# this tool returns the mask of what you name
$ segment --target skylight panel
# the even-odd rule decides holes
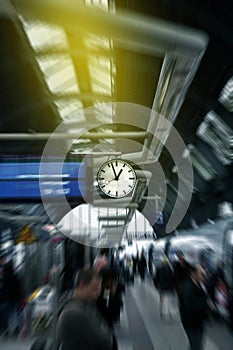
[[[114,109],[113,109],[111,104],[107,104],[109,105],[100,105],[100,107],[96,106],[95,108],[96,114],[96,119],[102,123],[106,124],[107,123],[113,123],[115,113]]]
[[[228,111],[233,112],[233,77],[231,77],[226,84],[222,90],[219,97],[219,101],[223,104]]]
[[[47,83],[52,93],[77,92],[78,94],[79,90],[77,83],[74,68],[71,60],[68,55],[60,55],[56,56],[45,56],[37,58],[38,63],[45,77]]]
[[[58,111],[61,118],[67,122],[76,118],[77,115],[80,120],[80,113],[77,113],[84,107],[78,98],[80,91],[77,81],[75,69],[74,68],[72,59],[68,53],[69,45],[64,29],[57,25],[51,24],[41,21],[37,21],[27,20],[22,17],[21,20],[31,45],[35,52],[35,58],[44,77],[46,83],[50,91],[54,97],[54,103]],[[77,98],[69,99],[68,94],[77,94]],[[58,53],[64,50],[64,54]]]
[[[96,36],[95,34],[89,33],[88,33],[85,40],[85,47],[86,45],[87,49],[94,50],[103,50],[103,52],[109,53],[110,48],[111,50],[112,44],[112,40],[106,37],[100,36]]]
[[[76,70],[81,68],[78,61],[76,63],[78,68],[74,67],[73,60],[69,53],[71,49],[65,31],[61,26],[38,20],[29,20],[22,17],[21,20],[28,38],[35,53],[35,58],[42,73],[46,84],[52,95],[56,107],[61,118],[67,123],[72,123],[75,119],[80,117],[80,109],[84,108],[82,101],[83,96],[90,95],[92,100],[93,104],[99,104],[108,101],[112,98],[112,91],[114,91],[114,84],[115,68],[112,56],[112,40],[104,36],[98,36],[92,33],[87,33],[83,39],[85,56],[87,60],[88,73],[85,78],[89,81],[89,85],[85,81],[81,81],[80,88]],[[96,6],[108,10],[108,0],[97,0],[86,2],[91,6]],[[104,117],[100,116],[103,122],[107,121],[112,122],[112,118]],[[83,91],[86,86],[90,86],[90,92]]]
[[[94,6],[102,9],[103,10],[108,10],[109,2],[108,0],[85,0],[85,4],[90,6]]]
[[[216,174],[211,165],[207,160],[207,159],[203,157],[201,153],[193,146],[192,150],[190,154],[193,166],[199,175],[200,176],[206,181],[210,181],[212,179],[216,176]]]
[[[221,218],[225,219],[233,216],[233,210],[232,203],[230,203],[225,201],[221,203],[218,206],[218,216]]]
[[[111,69],[110,60],[103,57],[90,56],[89,61],[89,69],[90,73],[92,86],[92,90],[95,92],[107,94],[111,95],[111,73],[110,75]]]
[[[213,149],[218,159],[225,165],[230,164],[233,160],[233,151],[232,146],[233,134],[233,130],[219,117],[214,110],[209,111],[197,130],[196,134]]]
[[[112,76],[115,74],[115,68],[112,57],[113,52],[112,49],[112,44],[108,37],[97,36],[93,34],[89,33],[85,40],[85,45],[88,50],[91,54],[89,56],[88,61],[88,65],[91,78],[92,91],[104,94],[111,95],[114,88],[114,80]]]
[[[50,24],[42,21],[27,20],[21,16],[21,20],[30,42],[33,48],[36,52],[54,47],[61,49],[67,50],[69,46],[67,40],[66,35],[62,27],[54,24]]]
[[[83,106],[80,100],[76,99],[68,99],[70,100],[64,99],[57,99],[59,100],[55,100],[55,104],[60,112],[60,115],[62,119],[66,121],[66,123],[69,123],[69,121],[72,123],[76,122],[80,123],[85,122],[85,116],[81,112],[83,108]]]

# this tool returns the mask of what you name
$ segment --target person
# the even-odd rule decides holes
[[[207,292],[213,303],[216,304],[216,290],[218,279],[217,274],[215,270],[211,268],[207,268],[206,273],[206,279],[205,284]]]
[[[136,276],[138,269],[138,262],[139,260],[138,251],[136,255],[133,254],[132,256],[133,264],[133,276]]]
[[[189,272],[191,267],[191,265],[185,258],[183,252],[179,250],[177,253],[177,257],[178,259],[174,264],[174,270],[175,286],[179,303],[180,301],[181,296],[180,294],[180,290],[183,283],[187,278],[189,276]]]
[[[101,252],[95,257],[93,264],[93,268],[98,272],[106,268],[106,269],[110,267],[111,263],[111,258],[109,254],[109,248],[103,248],[99,251]]]
[[[101,257],[96,258],[93,264],[93,269],[101,276],[102,280],[101,292],[97,300],[97,306],[100,312],[107,322],[113,333],[113,349],[116,350],[117,348],[117,343],[116,338],[114,332],[114,325],[120,321],[120,313],[123,306],[123,295],[125,291],[125,287],[122,281],[121,270],[118,263],[117,259],[114,259],[112,254],[110,264],[106,263],[106,260]]]
[[[175,307],[175,286],[174,273],[170,265],[169,261],[167,257],[163,258],[162,263],[158,268],[156,272],[155,281],[156,279],[155,285],[159,292],[160,300],[160,316],[162,320],[169,315],[169,316],[172,320],[173,316]]]
[[[154,245],[152,244],[150,244],[148,251],[148,269],[151,276],[153,275],[153,261]]]
[[[14,272],[12,264],[12,261],[6,262],[6,253],[0,250],[0,333],[4,333],[6,332],[10,335],[15,334],[18,330],[19,325],[18,314],[18,309],[22,296],[21,290],[20,281]]]
[[[70,291],[72,291],[74,280],[75,270],[72,263],[71,257],[68,257],[68,258],[62,271],[61,272],[61,282],[62,280],[61,289],[61,294],[65,293],[66,294],[68,295]]]
[[[118,348],[116,337],[114,331],[114,325],[119,322],[120,318],[120,312],[123,305],[121,291],[118,287],[118,277],[116,271],[112,268],[103,270],[101,273],[102,279],[102,284],[101,293],[97,300],[97,307],[104,318],[107,322],[112,331],[113,335],[113,345],[112,350],[117,350]]]
[[[124,256],[123,265],[123,269],[124,281],[126,284],[132,282],[132,283],[134,282],[133,267],[133,261],[132,256],[128,256],[126,253]]]
[[[138,262],[138,271],[142,282],[143,281],[145,280],[145,273],[147,266],[147,264],[145,256],[144,251],[142,251],[141,254],[140,258]]]
[[[208,314],[209,306],[208,301],[208,297],[204,287],[205,273],[204,269],[199,265],[190,266],[190,271],[189,278],[187,278],[181,286],[180,291],[182,297],[180,305],[180,311],[181,321],[189,342],[191,350],[202,350],[202,343],[204,327],[204,323],[207,318]]]
[[[228,304],[229,320],[229,326],[233,334],[233,287],[229,287],[228,296]]]
[[[70,300],[66,301],[62,309],[58,318],[56,330],[56,339],[55,348],[59,350],[61,345],[63,350],[78,350],[76,349],[85,350],[112,350],[113,340],[113,335],[111,330],[104,319],[99,312],[96,306],[96,301],[100,294],[101,290],[101,277],[92,269],[83,269],[78,272],[75,283],[75,287],[73,296]]]

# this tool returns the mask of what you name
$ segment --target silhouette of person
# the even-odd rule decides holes
[[[96,307],[96,301],[100,294],[101,290],[101,277],[92,269],[81,269],[78,273],[75,283],[75,288],[73,298],[69,300],[65,303],[58,319],[56,333],[56,341],[55,348],[58,349],[62,344],[65,350],[75,350],[78,348],[85,350],[111,350],[113,343],[113,336],[112,331]]]
[[[177,253],[178,261],[177,260],[174,264],[174,270],[175,284],[177,295],[180,302],[181,295],[180,291],[183,283],[189,276],[189,272],[191,267],[191,264],[187,262],[182,251],[178,251]]]
[[[172,320],[174,311],[175,295],[175,286],[174,273],[166,256],[164,259],[163,258],[162,263],[158,268],[156,274],[157,287],[159,292],[160,298],[160,313],[161,319],[164,319],[169,315]]]
[[[189,278],[186,279],[182,285],[180,291],[182,296],[181,300],[180,309],[181,321],[184,329],[188,338],[191,350],[202,350],[202,343],[204,327],[204,322],[207,317],[209,308],[208,301],[208,297],[203,287],[205,276],[205,270],[199,265],[195,265],[197,266],[190,267],[190,273]]]
[[[13,270],[12,261],[6,263],[6,253],[0,251],[0,332],[8,331],[8,332],[14,334],[17,330],[18,324],[17,318],[17,314],[19,303],[20,303],[22,294],[21,293],[20,282]]]
[[[138,271],[142,282],[143,281],[145,280],[145,273],[147,266],[146,257],[145,259],[144,251],[142,251],[141,254],[140,258],[138,262]]]

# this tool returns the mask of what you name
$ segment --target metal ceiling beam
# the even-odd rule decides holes
[[[105,224],[100,227],[102,228],[106,228],[104,229],[109,228],[118,228],[126,225],[123,224],[115,225],[108,224],[110,225],[108,225],[106,224],[105,226]]]
[[[95,200],[92,205],[95,207],[106,208],[112,207],[115,208],[132,208],[136,209],[138,208],[138,204],[136,203],[129,203],[129,199],[127,197],[126,200],[115,201],[107,200],[109,199],[103,200]]]
[[[97,35],[102,35],[112,37],[115,41],[119,41],[123,47],[124,42],[127,43],[127,48],[131,48],[135,50],[137,46],[141,51],[157,53],[168,49],[168,44],[172,52],[175,49],[177,54],[180,52],[193,55],[193,52],[199,53],[200,49],[205,50],[207,42],[207,35],[203,32],[198,31],[191,28],[185,28],[180,25],[174,25],[173,23],[157,18],[156,21],[151,17],[135,14],[129,17],[129,13],[124,11],[119,11],[115,14],[97,10],[84,5],[79,2],[66,2],[59,0],[49,2],[44,0],[31,2],[27,1],[14,1],[16,8],[22,15],[40,18],[47,21],[51,21],[61,25],[79,33],[81,28],[85,31],[92,31]],[[197,36],[198,32],[202,35]],[[177,50],[177,46],[180,48]]]
[[[98,219],[100,221],[126,221],[128,217],[128,215],[117,216],[117,215],[110,216],[106,215],[107,216],[99,216]]]
[[[123,138],[130,139],[128,138],[135,139],[142,139],[146,137],[148,133],[144,132],[130,132],[126,131],[128,132],[102,132],[104,133],[96,132],[88,132],[80,136],[80,134],[70,133],[55,133],[57,134],[48,133],[0,133],[0,141],[24,140],[31,140],[35,141],[40,140],[48,140],[51,136],[52,135],[53,140],[68,139],[77,139],[75,138],[84,139],[112,139]]]

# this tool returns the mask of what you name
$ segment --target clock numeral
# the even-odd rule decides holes
[[[129,172],[129,173],[133,171],[131,169],[127,171]]]
[[[125,190],[123,190],[124,194],[127,194]]]
[[[128,187],[132,188],[134,186],[128,185]]]
[[[109,189],[108,194],[110,194],[111,190],[110,191]]]
[[[116,198],[118,195],[118,191],[116,191]]]
[[[132,177],[130,178],[128,179],[130,180],[134,180],[136,178]]]

